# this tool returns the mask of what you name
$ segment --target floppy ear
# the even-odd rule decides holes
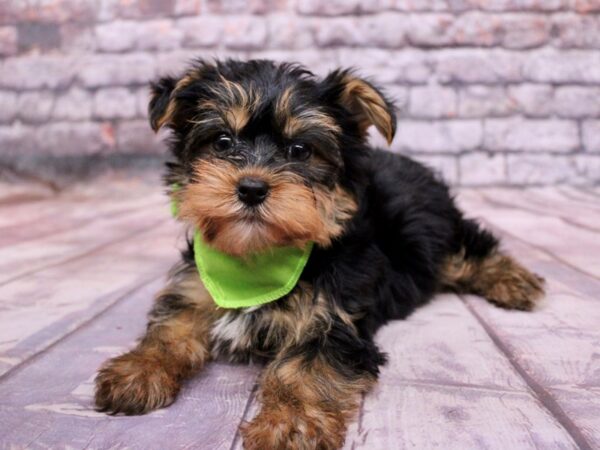
[[[174,102],[172,95],[177,83],[176,79],[172,77],[163,77],[157,82],[151,84],[151,97],[148,108],[148,112],[150,124],[153,130],[156,132],[163,126],[167,124],[172,120],[172,116],[174,112]]]
[[[366,135],[366,129],[373,124],[390,145],[396,132],[396,117],[393,104],[384,96],[380,90],[367,81],[356,76],[350,70],[336,70],[328,75],[322,82],[331,96],[357,120],[361,134]]]

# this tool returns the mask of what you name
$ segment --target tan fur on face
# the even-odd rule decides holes
[[[288,87],[277,100],[275,108],[275,116],[283,131],[284,136],[288,138],[292,138],[305,131],[315,128],[319,128],[328,133],[335,135],[340,134],[341,130],[335,120],[320,109],[316,107],[304,108],[298,112],[292,111],[292,101],[294,93],[293,88]]]
[[[195,225],[202,233],[206,242],[224,252],[238,256],[260,251],[273,246],[291,245],[302,247],[310,240],[325,246],[329,245],[332,239],[341,233],[343,222],[350,218],[357,206],[340,187],[330,193],[314,191],[305,185],[299,176],[289,172],[274,172],[258,167],[241,168],[222,160],[215,159],[201,161],[195,165],[193,181],[178,193],[179,216]],[[270,190],[266,201],[254,210],[249,210],[238,200],[236,191],[239,180],[244,177],[255,177],[263,180],[269,184]]]
[[[491,302],[503,307],[511,309],[530,310],[544,294],[543,279],[527,270],[511,257],[496,251],[484,258],[479,259],[475,258],[465,259],[463,251],[448,258],[441,271],[442,283],[446,288],[461,292],[467,292],[481,295]]]
[[[394,125],[393,118],[383,98],[376,90],[363,80],[348,76],[344,80],[344,89],[342,95],[341,100],[348,110],[353,111],[359,120],[362,133],[366,135],[366,130],[372,123],[377,129],[386,139],[390,145],[394,134]]]
[[[362,394],[368,391],[373,385],[375,381],[373,377],[365,375],[348,378],[341,375],[321,357],[305,362],[300,356],[273,362],[262,377],[260,396],[263,404],[260,413],[248,424],[243,425],[242,432],[245,449],[337,449],[343,446],[348,421],[357,411]]]

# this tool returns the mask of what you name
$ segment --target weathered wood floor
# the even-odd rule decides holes
[[[92,380],[101,361],[130,347],[145,327],[145,315],[168,267],[176,260],[182,232],[171,219],[167,202],[160,192],[141,183],[104,184],[55,196],[39,189],[0,185],[0,448],[173,449],[187,448],[218,449],[242,448],[236,427],[256,412],[255,384],[261,368],[215,363],[186,386],[177,402],[169,408],[141,417],[108,417],[92,409]],[[560,187],[520,191],[496,189],[459,191],[457,200],[473,216],[478,217],[504,238],[504,247],[548,280],[548,296],[533,314],[497,309],[478,298],[443,295],[406,320],[382,328],[377,339],[391,358],[375,391],[365,397],[360,414],[348,433],[346,449],[457,449],[600,448],[600,190]]]

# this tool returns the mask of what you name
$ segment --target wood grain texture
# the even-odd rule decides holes
[[[229,449],[254,383],[258,369],[252,366],[233,366],[222,363],[211,364],[205,371],[186,384],[176,403],[170,407],[145,416],[108,416],[94,411],[92,406],[93,380],[96,370],[104,360],[131,347],[145,327],[146,313],[150,307],[153,295],[161,286],[161,281],[149,284],[115,305],[90,324],[74,333],[33,361],[11,374],[0,383],[0,448],[21,448],[27,446],[34,449],[51,448],[121,448],[144,449],[187,448]]]
[[[0,261],[0,374],[0,428],[0,448],[23,448],[242,449],[237,428],[240,421],[252,419],[259,407],[253,396],[260,367],[214,363],[186,385],[175,405],[143,417],[110,417],[96,413],[91,406],[93,376],[99,365],[107,358],[131,347],[144,328],[148,308],[181,244],[181,228],[169,219],[168,204],[157,188],[128,181],[81,187],[57,196],[42,189],[0,191]],[[457,198],[471,216],[479,217],[503,238],[502,247],[548,280],[548,296],[533,313],[501,310],[474,296],[441,295],[406,320],[391,323],[378,332],[377,342],[391,356],[374,391],[365,396],[359,416],[350,426],[345,449],[463,448],[600,448],[600,283],[598,273],[600,266],[600,190],[563,187],[519,191],[499,189],[461,190]],[[28,227],[39,235],[33,239],[24,230]]]

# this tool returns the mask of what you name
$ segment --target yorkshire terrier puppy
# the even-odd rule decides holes
[[[255,418],[241,428],[246,449],[335,449],[343,446],[347,425],[365,393],[373,386],[386,359],[373,340],[377,329],[389,320],[402,319],[441,290],[477,294],[495,304],[510,309],[530,310],[543,293],[543,281],[500,250],[497,238],[458,211],[446,185],[428,168],[404,156],[369,147],[366,132],[371,125],[391,143],[397,123],[393,105],[377,87],[348,70],[337,70],[321,79],[300,66],[260,60],[225,62],[196,61],[180,78],[165,77],[153,85],[149,113],[153,130],[170,128],[172,157],[165,180],[179,219],[189,224],[195,235],[151,311],[146,333],[134,350],[106,362],[97,375],[95,401],[99,411],[139,415],[172,404],[184,380],[200,370],[211,358],[224,357],[234,361],[260,360],[266,362],[259,393],[262,406]]]

